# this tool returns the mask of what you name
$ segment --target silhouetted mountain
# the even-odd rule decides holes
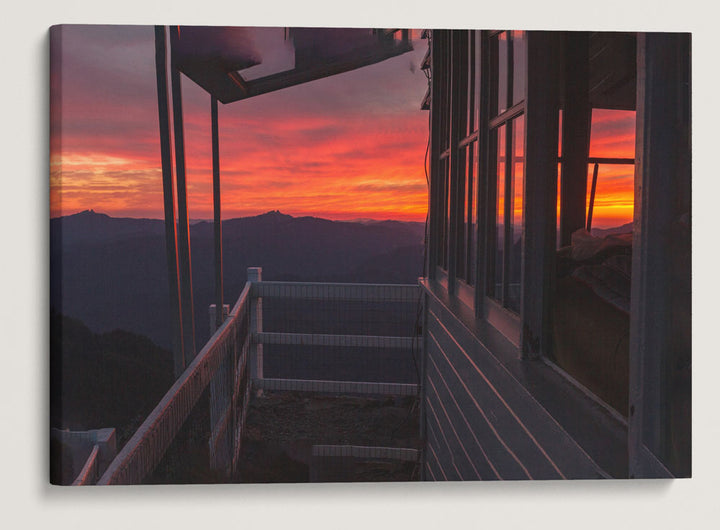
[[[111,427],[116,428],[119,448],[128,439],[173,383],[173,368],[172,353],[157,346],[145,337],[119,330],[98,334],[92,333],[81,321],[52,312],[50,324],[51,336],[50,353],[50,396],[51,426],[73,430],[81,430]]]
[[[89,243],[103,239],[114,240],[142,235],[164,235],[164,224],[163,220],[128,218],[114,218],[102,213],[97,213],[92,210],[86,210],[79,213],[51,220],[51,237],[62,238],[63,244],[68,245],[80,243]]]
[[[616,234],[631,233],[633,230],[633,223],[632,222],[616,227],[606,228],[608,229],[594,228],[591,229],[591,235],[598,237],[604,237],[610,235]]]
[[[94,332],[123,329],[149,337],[158,345],[170,348],[169,299],[165,247],[164,224],[162,220],[115,218],[89,210],[73,215],[52,219],[50,225],[51,255],[51,307],[64,315],[79,318]],[[275,211],[258,216],[226,220],[223,224],[224,296],[226,303],[233,304],[246,280],[246,269],[252,266],[262,267],[264,280],[415,283],[422,272],[424,224],[389,221],[362,223],[333,221],[312,217],[294,217]],[[208,306],[213,303],[214,279],[213,223],[201,221],[190,226],[197,349],[208,339]]]

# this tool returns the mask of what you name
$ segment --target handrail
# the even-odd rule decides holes
[[[133,484],[141,482],[155,468],[203,392],[208,386],[224,359],[230,352],[228,348],[223,347],[231,338],[243,318],[247,316],[250,296],[250,282],[246,284],[228,318],[217,330],[208,342],[164,396],[112,462],[98,482],[102,485],[113,484]]]
[[[257,297],[272,298],[321,298],[325,300],[397,302],[411,302],[418,299],[420,290],[418,284],[381,284],[347,283],[305,282],[263,281],[252,284],[252,295]]]
[[[92,484],[98,473],[98,465],[99,445],[95,444],[83,467],[71,485],[75,486]]]

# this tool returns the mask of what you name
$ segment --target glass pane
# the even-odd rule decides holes
[[[507,110],[508,90],[507,84],[508,74],[507,70],[508,60],[508,49],[507,32],[502,32],[497,37],[497,112],[494,114],[498,115]]]
[[[592,228],[614,228],[621,227],[629,232],[632,226],[624,226],[632,223],[634,202],[634,166],[630,164],[604,164],[600,161],[598,179],[592,218]],[[593,109],[592,113],[590,147],[590,156],[601,158],[621,158],[634,159],[635,151],[635,111]],[[588,164],[588,192],[586,204],[589,209],[594,164]]]
[[[600,109],[593,109],[591,118],[590,157],[627,158],[634,158],[635,150],[635,130],[636,126],[635,111],[631,111]]]
[[[471,199],[469,202],[469,206],[468,249],[468,269],[467,280],[469,284],[474,285],[475,281],[477,257],[477,203],[478,178],[477,173],[478,156],[477,141],[470,145],[468,158],[470,170],[469,173],[469,188],[471,191]]]
[[[439,199],[438,204],[439,208],[438,215],[441,221],[439,223],[438,246],[437,265],[443,269],[447,269],[447,257],[448,239],[447,241],[448,215],[449,211],[448,206],[448,200],[449,192],[448,187],[447,156],[439,161],[439,175],[440,179],[439,192]]]
[[[516,312],[520,312],[521,276],[522,238],[523,226],[523,203],[524,181],[524,116],[521,116],[512,121],[512,153],[510,209],[511,213],[511,218],[509,254],[509,266],[507,284],[507,299],[506,304],[508,308]]]
[[[466,264],[467,249],[465,245],[467,229],[466,214],[468,212],[467,205],[468,192],[467,187],[467,171],[466,154],[467,148],[459,148],[458,172],[459,176],[457,180],[458,191],[461,195],[457,199],[458,216],[461,221],[459,228],[459,232],[457,235],[457,245],[455,271],[458,278],[464,279],[466,272],[465,268]]]
[[[462,149],[461,154],[463,170],[463,209],[461,213],[463,221],[462,228],[462,232],[459,239],[460,247],[458,254],[458,258],[457,273],[458,277],[468,280],[468,259],[470,255],[470,249],[469,242],[470,232],[469,219],[470,219],[473,200],[472,201],[474,190],[472,180],[473,171],[472,164],[472,156],[473,146],[471,144]]]
[[[622,232],[631,232],[634,212],[634,165],[626,164],[599,164],[598,176],[592,214],[592,229],[622,228]],[[594,168],[594,164],[588,164],[586,207],[586,220],[589,209]]]
[[[502,125],[495,131],[497,148],[496,155],[496,190],[495,221],[496,233],[493,286],[492,292],[492,296],[498,300],[502,300],[503,265],[504,258],[505,206],[505,174],[506,144],[505,140],[506,132],[506,126]]]
[[[561,208],[561,172],[562,166],[561,162],[558,162],[556,201],[556,248],[561,248],[560,216]],[[561,108],[559,111],[558,144],[558,157],[562,157],[562,124],[563,112]]]
[[[444,235],[443,256],[443,266],[446,270],[448,266],[449,240],[450,234],[451,197],[452,193],[451,182],[449,168],[449,158],[445,158],[443,162],[443,173],[445,182],[444,186],[445,190],[444,221],[444,227],[443,231]]]
[[[556,247],[557,249],[561,248],[561,233],[560,229],[561,211],[561,176],[562,164],[558,162],[557,167],[557,180],[556,203]]]
[[[476,83],[476,77],[478,70],[476,66],[476,35],[474,31],[469,32],[468,53],[468,80],[467,123],[468,125],[466,133],[469,135],[476,130],[476,121],[475,90],[478,85]]]
[[[440,93],[439,102],[440,100],[440,146],[441,152],[448,148],[449,144],[450,130],[450,105],[451,99],[450,95],[451,83],[451,77],[450,72],[451,62],[450,47],[448,41],[447,43],[444,38],[441,42],[441,53],[442,67],[437,70],[442,77],[439,83]]]
[[[559,110],[558,125],[558,157],[562,157],[562,134],[563,114],[563,110],[561,109]]]
[[[527,69],[525,31],[512,31],[513,57],[513,84],[512,105],[517,104],[524,99],[525,89],[526,73]]]

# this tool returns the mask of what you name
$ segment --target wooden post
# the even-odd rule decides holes
[[[221,205],[219,158],[219,137],[218,114],[218,101],[216,97],[211,96],[211,124],[212,146],[213,176],[214,231],[215,285],[215,305],[219,307],[223,306],[223,275]],[[224,317],[219,311],[216,315],[216,327],[222,323]]]
[[[440,228],[442,221],[441,215],[442,211],[439,194],[441,182],[439,155],[440,151],[440,124],[442,103],[440,97],[443,71],[442,54],[445,32],[441,30],[431,30],[431,95],[430,118],[430,184],[429,213],[429,233],[428,242],[429,248],[427,260],[427,274],[430,279],[436,279],[436,268],[439,262],[441,245],[440,236]]]
[[[466,100],[467,85],[463,82],[463,76],[460,72],[467,63],[467,43],[463,37],[468,33],[461,30],[451,30],[449,42],[452,60],[446,71],[450,78],[450,100],[449,131],[450,135],[449,144],[449,163],[448,192],[450,196],[449,207],[450,208],[447,239],[448,239],[448,291],[452,296],[455,292],[458,264],[458,255],[460,246],[464,243],[460,235],[464,229],[464,213],[463,209],[464,199],[464,162],[459,155],[458,143],[461,133],[460,129],[465,123],[465,119],[460,114],[466,110],[463,105]]]
[[[176,380],[182,373],[186,366],[184,354],[182,322],[182,310],[179,291],[175,198],[175,192],[173,180],[173,165],[171,153],[169,111],[167,79],[167,51],[165,26],[155,26],[156,68],[156,73],[162,168],[164,208],[165,238],[170,306],[169,312],[170,316],[174,365],[174,373]]]
[[[591,115],[589,96],[589,36],[587,32],[570,32],[566,35],[565,58],[565,95],[563,109],[562,140],[561,193],[561,217],[560,221],[561,245],[565,246],[570,244],[572,232],[585,226],[588,157],[589,153]]]
[[[478,146],[479,154],[476,168],[478,172],[477,243],[477,273],[475,295],[475,315],[479,318],[485,314],[485,297],[488,290],[489,265],[488,256],[492,255],[490,244],[493,238],[488,237],[487,227],[493,225],[488,206],[489,186],[496,176],[490,174],[490,130],[489,126],[490,104],[490,84],[489,86],[491,56],[489,42],[488,32],[484,29],[480,34],[480,82],[476,92],[478,99],[479,110],[478,123]]]
[[[217,371],[210,382],[210,401],[209,405],[210,419],[210,443],[209,452],[210,468],[228,475],[232,464],[232,449],[229,443],[224,443],[213,440],[212,435],[220,422],[224,421],[224,416],[231,405],[234,377],[234,367],[235,355],[230,355],[221,361]],[[230,306],[225,304],[219,318],[216,304],[211,304],[209,308],[209,325],[211,338],[218,328],[218,319],[221,323],[229,316]],[[228,441],[232,438],[232,434],[225,434]]]
[[[420,387],[420,396],[419,413],[420,417],[419,426],[419,435],[423,445],[423,450],[421,454],[421,465],[420,480],[426,480],[426,472],[425,467],[426,463],[427,433],[427,407],[426,403],[427,395],[428,334],[428,313],[427,308],[429,304],[429,296],[423,288],[421,291],[422,309],[422,330],[421,375],[419,383]]]
[[[554,268],[556,216],[558,112],[559,102],[557,81],[559,72],[555,66],[561,48],[558,34],[554,32],[530,31],[527,35],[528,64],[526,97],[524,217],[525,221],[521,281],[522,288],[521,309],[522,326],[521,333],[522,355],[527,358],[535,358],[548,353],[550,341],[550,319]]]
[[[251,380],[263,379],[263,344],[258,344],[255,340],[251,340],[251,354],[250,358],[251,366]],[[250,329],[253,336],[263,330],[262,297],[251,298],[250,311]],[[262,282],[262,268],[258,267],[250,267],[247,272],[247,278],[249,282]],[[261,395],[262,390],[258,390],[258,395]]]
[[[637,119],[630,331],[629,468],[631,478],[671,477],[689,477],[691,472],[691,219],[690,35],[677,33],[638,33],[637,60]]]
[[[216,321],[220,320],[220,326],[226,320],[229,314],[230,308],[229,304],[224,304],[222,313],[218,320],[217,312],[216,308],[217,308],[216,304],[211,304],[209,307],[209,321],[210,335],[212,336],[219,327]]]
[[[179,40],[179,28],[171,25],[170,30],[171,54],[171,80],[175,149],[176,175],[178,210],[178,230],[177,234],[179,255],[180,291],[181,296],[183,341],[184,347],[185,365],[190,364],[196,353],[194,330],[194,314],[192,284],[192,275],[186,181],[185,168],[184,133],[181,83],[180,74],[176,62],[176,52]]]

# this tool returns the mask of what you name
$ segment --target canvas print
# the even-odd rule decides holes
[[[682,33],[438,29],[63,25],[50,28],[50,482],[65,485],[678,478],[691,477],[691,35]]]

